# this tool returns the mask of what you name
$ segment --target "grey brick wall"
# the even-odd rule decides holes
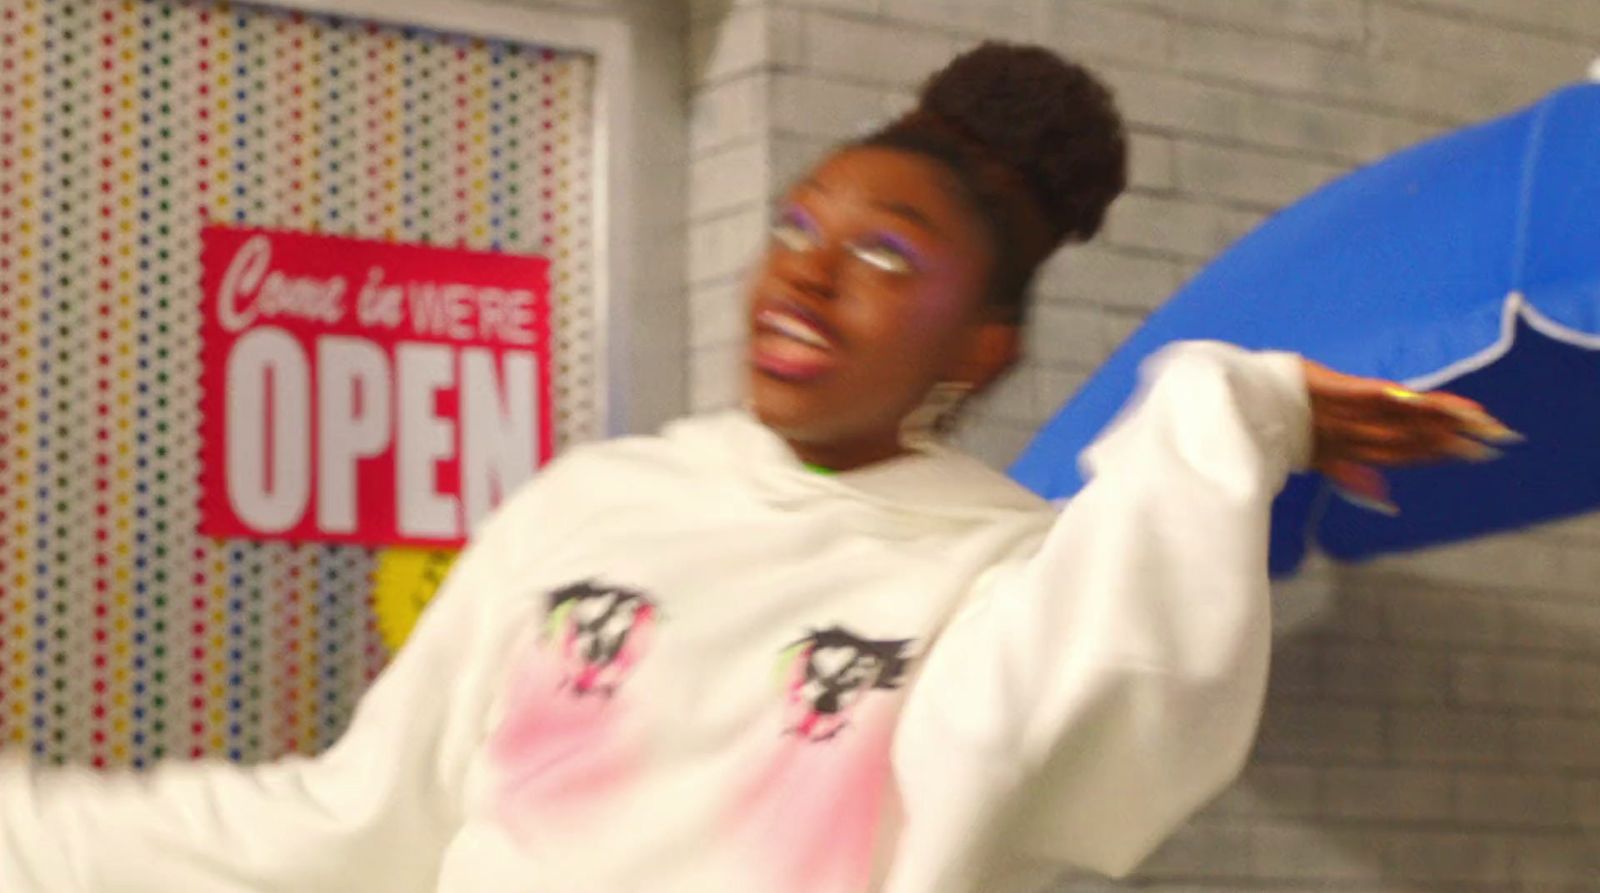
[[[690,394],[695,409],[736,401],[743,272],[761,242],[770,199],[834,142],[906,106],[918,81],[950,55],[986,36],[1041,41],[1092,65],[1116,88],[1134,135],[1134,187],[1115,208],[1102,239],[1057,257],[1041,277],[1027,363],[974,414],[963,441],[990,461],[1003,464],[1142,317],[1227,244],[1277,209],[1342,172],[1433,134],[1512,109],[1581,74],[1600,49],[1600,0],[690,0],[691,182],[687,214]],[[1128,883],[1063,882],[1060,891],[1149,890],[1163,893],[1475,891],[1509,893],[1600,890],[1600,520],[1586,520],[1356,568],[1325,568],[1311,573],[1314,595],[1285,594],[1269,703],[1255,756],[1238,784],[1187,826]]]

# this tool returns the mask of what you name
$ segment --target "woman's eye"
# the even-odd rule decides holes
[[[791,218],[782,218],[774,224],[771,231],[773,240],[788,251],[802,252],[815,247],[816,240],[811,231],[801,223]]]
[[[896,275],[904,275],[913,272],[915,267],[907,253],[896,246],[882,242],[854,245],[851,252],[859,259],[870,266],[883,272]]]

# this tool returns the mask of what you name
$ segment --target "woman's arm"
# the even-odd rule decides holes
[[[345,736],[326,754],[253,767],[219,763],[165,765],[147,773],[100,774],[87,771],[34,768],[20,762],[0,763],[0,887],[8,893],[298,893],[321,891],[392,893],[432,891],[443,849],[457,824],[457,797],[465,761],[475,741],[509,625],[497,610],[495,593],[506,585],[507,538],[526,538],[531,497],[525,491],[488,524],[480,540],[465,552],[408,643],[363,699]]]
[[[1128,872],[1173,829],[1235,777],[1252,745],[1266,683],[1271,629],[1266,547],[1271,503],[1291,469],[1313,466],[1343,470],[1466,453],[1461,429],[1489,436],[1492,422],[1467,401],[1397,393],[1385,383],[1342,377],[1288,354],[1255,354],[1205,342],[1172,348],[1151,362],[1144,396],[1087,455],[1091,482],[1065,507],[1035,558],[999,569],[934,648],[908,701],[894,755],[908,820],[891,892],[955,890],[997,869],[991,860],[1003,854],[1017,870],[1029,861],[1117,875]],[[979,827],[990,834],[968,844]]]
[[[1062,511],[1036,558],[1000,569],[935,646],[911,693],[895,746],[895,764],[907,813],[907,828],[891,891],[957,890],[994,870],[988,860],[1006,852],[1116,875],[1128,871],[1174,826],[1235,775],[1250,744],[1265,683],[1270,633],[1266,550],[1270,502],[1291,469],[1310,460],[1309,408],[1296,357],[1251,354],[1205,343],[1170,350],[1151,363],[1145,395],[1087,455],[1091,481]],[[917,865],[969,849],[939,877],[923,876]],[[990,836],[964,843],[980,827]]]

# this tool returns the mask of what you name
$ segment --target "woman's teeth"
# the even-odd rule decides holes
[[[764,310],[761,317],[762,324],[779,334],[803,344],[825,350],[831,347],[829,341],[816,329],[795,317],[785,313]]]

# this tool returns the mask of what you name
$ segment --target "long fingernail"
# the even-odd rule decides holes
[[[1450,407],[1446,410],[1462,423],[1465,433],[1497,443],[1510,444],[1525,442],[1527,438],[1488,413],[1475,408],[1459,407]]]
[[[1343,487],[1335,487],[1335,492],[1343,499],[1359,508],[1378,513],[1390,517],[1397,517],[1400,513],[1399,507],[1394,503],[1387,500],[1360,494]]]
[[[1466,432],[1493,443],[1504,445],[1512,445],[1527,442],[1526,436],[1512,429],[1495,419],[1486,416],[1481,420],[1469,423]]]
[[[1493,443],[1504,445],[1514,445],[1527,442],[1528,438],[1524,435],[1500,423],[1494,425],[1475,432],[1479,436]]]
[[[1414,403],[1423,399],[1423,395],[1418,392],[1402,387],[1396,386],[1392,386],[1384,389],[1383,393],[1390,398],[1403,403]]]
[[[1500,458],[1505,454],[1501,451],[1489,445],[1473,441],[1461,441],[1452,444],[1449,449],[1451,453],[1467,461],[1474,462],[1489,462]]]

